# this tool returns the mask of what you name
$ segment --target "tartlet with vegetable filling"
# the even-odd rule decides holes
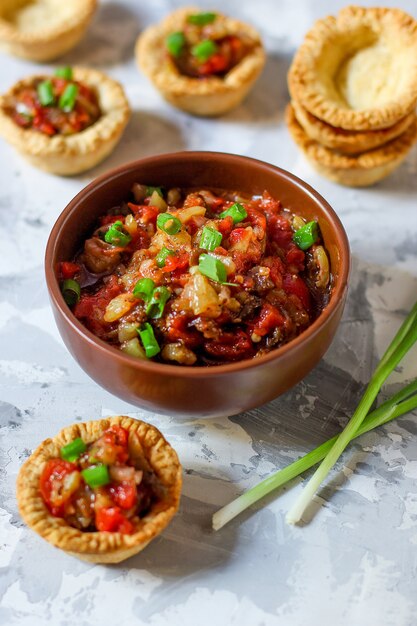
[[[130,116],[130,108],[121,85],[101,72],[87,68],[73,67],[57,68],[53,76],[32,76],[17,82],[7,93],[0,97],[0,134],[35,166],[54,174],[67,175],[76,174],[91,168],[101,161],[112,151],[119,140]]]
[[[89,24],[97,6],[97,0],[73,0],[66,2],[59,0],[0,0],[0,46],[11,54],[34,61],[49,61],[63,54],[75,46],[84,34]]]
[[[139,552],[166,527],[178,508],[182,483],[180,463],[175,452],[157,429],[150,424],[124,416],[71,425],[63,429],[55,438],[45,440],[33,453],[20,470],[17,482],[17,498],[20,512],[27,525],[52,544],[71,555],[90,562],[101,563],[117,563]]]
[[[196,115],[213,116],[222,114],[234,108],[241,102],[253,85],[265,64],[265,54],[258,32],[249,25],[215,12],[199,12],[198,8],[190,7],[180,9],[169,15],[164,21],[145,30],[139,38],[136,47],[136,55],[139,66],[155,85],[168,102],[179,108]]]

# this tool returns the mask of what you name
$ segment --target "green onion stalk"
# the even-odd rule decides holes
[[[334,437],[299,459],[261,482],[218,511],[213,516],[213,529],[218,530],[250,506],[311,468],[319,462],[330,458],[322,470],[323,462],[311,479],[320,472],[309,491],[303,490],[301,506],[298,501],[289,514],[289,522],[294,523],[300,520],[305,509],[309,504],[317,489],[349,442],[353,439],[398,417],[417,408],[417,378],[369,414],[368,411],[383,383],[417,339],[417,302],[384,354],[371,380],[357,409],[342,434]],[[338,439],[344,434],[341,445]]]

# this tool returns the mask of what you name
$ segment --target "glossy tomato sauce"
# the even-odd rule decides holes
[[[77,318],[99,338],[134,357],[187,366],[209,366],[256,358],[290,341],[308,328],[328,302],[331,289],[331,276],[327,254],[316,222],[305,223],[303,219],[283,207],[279,200],[265,191],[261,195],[250,197],[239,192],[210,189],[164,189],[135,184],[127,201],[103,214],[94,230],[85,241],[82,251],[75,258],[60,264],[59,273],[63,293]]]

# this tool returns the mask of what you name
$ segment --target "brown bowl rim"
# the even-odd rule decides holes
[[[347,234],[341,221],[332,207],[321,195],[306,182],[284,169],[258,159],[237,154],[211,151],[180,151],[151,156],[129,162],[108,171],[93,180],[76,195],[66,206],[56,220],[48,239],[45,255],[45,269],[46,281],[50,297],[58,310],[75,333],[105,356],[115,359],[121,364],[157,374],[183,376],[190,378],[214,377],[220,375],[259,367],[271,361],[279,360],[281,356],[318,334],[323,326],[337,311],[339,302],[343,299],[347,287],[350,268],[350,249]],[[317,201],[330,223],[335,233],[340,257],[340,269],[337,282],[334,286],[329,303],[313,323],[296,338],[264,355],[253,359],[247,359],[227,364],[203,367],[190,367],[174,365],[136,359],[117,350],[98,338],[76,319],[63,298],[55,273],[54,262],[56,243],[65,226],[68,219],[77,206],[98,188],[127,171],[134,170],[146,163],[152,162],[156,165],[169,161],[185,161],[203,158],[228,161],[238,165],[243,163],[260,165],[265,169],[281,175]]]

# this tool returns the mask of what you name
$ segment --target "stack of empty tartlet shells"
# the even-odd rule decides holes
[[[317,22],[308,34],[295,56],[288,75],[288,84],[292,100],[286,111],[287,124],[293,138],[314,168],[328,178],[341,184],[360,187],[371,185],[388,175],[399,166],[417,140],[417,120],[415,111],[417,100],[417,22],[409,15],[398,9],[351,7],[340,10],[337,17],[330,16]]]

